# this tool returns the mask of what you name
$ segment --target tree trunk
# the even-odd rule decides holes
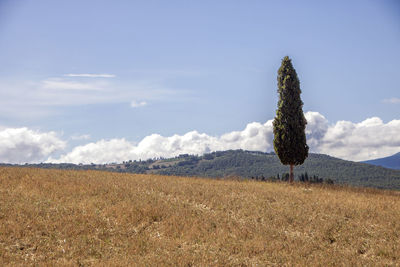
[[[294,175],[293,170],[294,165],[292,164],[290,164],[290,171],[289,182],[292,183],[293,183],[294,179]]]

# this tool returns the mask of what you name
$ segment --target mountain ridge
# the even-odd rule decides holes
[[[365,163],[375,165],[387,168],[398,170],[400,170],[400,152],[397,153],[387,157],[380,158],[364,161],[361,162]]]

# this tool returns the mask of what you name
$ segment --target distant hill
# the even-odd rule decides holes
[[[159,174],[164,175],[192,176],[205,177],[215,177],[238,176],[246,178],[257,177],[275,177],[289,171],[289,167],[281,164],[277,156],[273,153],[268,153],[237,150],[230,150],[210,153],[202,156],[189,155],[185,154],[174,158],[164,159],[157,159],[142,161],[129,161],[121,163],[98,165],[94,164],[86,165],[64,164],[42,164],[24,165],[29,167],[68,169],[87,169],[106,170],[118,172]],[[310,154],[303,165],[295,167],[295,175],[297,180],[299,175],[306,172],[310,176],[316,175],[325,180],[330,179],[336,183],[379,188],[400,190],[400,170],[389,169],[374,165],[343,160],[322,154]]]
[[[400,170],[400,152],[391,156],[382,158],[375,159],[373,160],[363,161],[363,163],[367,163],[370,164],[384,167],[394,169]]]
[[[166,166],[161,166],[167,161],[161,160],[153,163],[151,172],[166,175],[199,176],[214,177],[221,177],[235,175],[248,178],[260,176],[269,177],[288,172],[290,168],[281,164],[277,156],[273,153],[267,153],[238,150],[229,150],[231,151],[216,152],[199,157],[189,155],[176,158],[176,164],[171,164],[171,159],[169,159],[170,165]],[[309,176],[316,175],[324,179],[331,179],[336,183],[344,183],[356,186],[364,186],[400,190],[400,171],[367,164],[348,161],[321,154],[310,154],[303,165],[295,167],[295,176],[307,172]]]

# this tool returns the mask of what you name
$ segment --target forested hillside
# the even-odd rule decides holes
[[[220,177],[232,175],[250,178],[263,176],[267,178],[273,176],[281,175],[288,172],[288,166],[282,165],[276,155],[272,153],[252,152],[237,150],[235,151],[215,152],[202,157],[190,156],[180,159],[177,164],[155,170],[156,173],[171,175],[202,176],[213,177]],[[315,175],[325,179],[330,179],[337,183],[345,183],[357,186],[368,186],[380,188],[395,189],[400,189],[400,171],[393,170],[367,164],[347,161],[320,154],[310,154],[304,164],[295,168],[296,175],[307,172],[309,176]]]
[[[239,176],[245,178],[257,178],[264,177],[265,179],[278,176],[288,172],[288,166],[282,165],[276,155],[272,153],[255,152],[239,150],[228,150],[230,151],[215,152],[201,156],[187,155],[181,155],[177,157],[168,159],[154,159],[143,161],[128,161],[121,163],[98,165],[94,164],[86,165],[64,164],[28,164],[24,166],[31,167],[69,169],[92,169],[113,171],[117,172],[140,173],[150,173],[166,175],[175,175],[219,178],[229,176]],[[395,189],[400,190],[400,170],[394,170],[368,164],[347,161],[320,154],[310,154],[304,164],[295,168],[296,180],[298,176],[307,172],[308,176],[317,176],[325,180],[329,179],[337,183],[344,183],[356,186],[364,186],[388,189]]]

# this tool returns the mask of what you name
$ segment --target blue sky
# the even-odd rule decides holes
[[[101,151],[114,151],[109,147],[100,149],[102,141],[125,140],[135,149],[147,137],[157,134],[164,138],[176,135],[182,137],[193,131],[217,138],[235,131],[241,131],[254,121],[263,125],[274,117],[277,99],[276,76],[282,58],[287,54],[291,57],[300,79],[305,112],[316,112],[325,119],[326,129],[337,128],[343,120],[358,126],[369,118],[380,119],[372,133],[365,137],[355,136],[354,128],[349,134],[355,141],[347,146],[360,146],[357,140],[368,140],[389,127],[394,134],[383,144],[368,144],[367,152],[352,150],[335,152],[333,144],[325,148],[319,143],[314,146],[314,151],[354,160],[368,159],[400,151],[400,142],[396,138],[397,122],[400,118],[400,87],[398,81],[400,74],[400,5],[398,1],[135,1],[13,1],[1,0],[0,6],[0,126],[3,131],[3,141],[8,138],[13,145],[0,145],[0,153],[5,161],[43,161],[50,157],[53,161],[76,150],[88,150],[87,144],[92,143]],[[58,146],[49,141],[48,146],[55,148],[45,150],[40,142],[25,141],[49,135],[61,142]],[[126,157],[137,157],[166,155],[156,151],[152,154],[126,154],[116,151]],[[192,153],[200,153],[216,147],[227,148],[232,146],[213,146],[208,144]],[[187,147],[180,146],[170,155],[191,150],[190,141]],[[266,141],[264,147],[253,147],[264,151],[271,150],[270,142]],[[9,134],[8,130],[23,128],[26,132]],[[323,132],[325,145],[333,130]],[[21,155],[25,148],[33,155],[27,158]],[[16,156],[12,159],[6,156],[12,149]],[[92,154],[85,152],[90,161],[96,161]],[[236,143],[233,147],[254,148]],[[310,128],[309,140],[314,130]],[[80,160],[85,161],[82,151]],[[335,144],[344,140],[331,141]]]

